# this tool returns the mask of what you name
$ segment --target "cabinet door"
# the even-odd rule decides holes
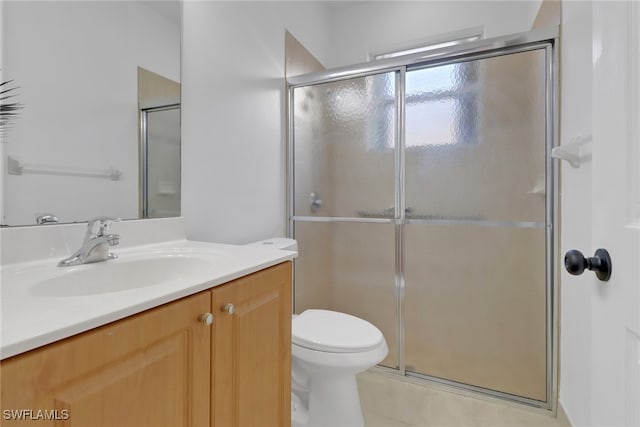
[[[212,307],[217,316],[213,333],[213,359],[212,422],[215,427],[290,427],[291,329],[291,262],[286,262],[213,289]]]
[[[209,424],[210,408],[210,348],[211,327],[198,322],[199,315],[210,311],[210,290],[142,313],[59,342],[6,360],[1,363],[2,426],[35,425],[93,427],[147,427],[205,426]],[[32,418],[59,418],[35,423]],[[28,419],[14,420],[19,417]]]

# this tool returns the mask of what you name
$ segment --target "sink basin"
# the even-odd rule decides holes
[[[49,277],[36,282],[29,289],[29,295],[43,297],[59,297],[84,296],[127,291],[142,288],[183,281],[196,276],[206,275],[215,264],[215,257],[201,257],[189,255],[155,255],[153,256],[130,259],[120,259],[77,266],[60,268],[53,277]]]

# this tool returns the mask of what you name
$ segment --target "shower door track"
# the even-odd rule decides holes
[[[558,143],[557,83],[558,79],[558,26],[505,36],[474,41],[463,44],[405,56],[379,60],[288,78],[287,185],[287,221],[288,235],[294,237],[294,222],[337,222],[393,224],[395,228],[395,278],[398,367],[394,368],[380,366],[376,367],[378,371],[424,384],[428,384],[473,396],[522,404],[556,413],[557,405],[558,316],[557,287],[558,268],[555,261],[559,238],[555,232],[555,221],[558,216],[557,168],[550,156],[551,151]],[[542,401],[409,371],[405,367],[404,306],[404,228],[405,224],[440,225],[455,225],[524,228],[545,228],[546,270],[546,400]],[[405,74],[407,70],[413,70],[540,49],[544,49],[546,57],[545,107],[546,111],[545,158],[546,195],[545,222],[488,221],[471,219],[410,219],[405,215],[405,138],[404,131],[405,107]],[[397,145],[395,157],[395,212],[400,214],[388,218],[295,216],[294,211],[293,157],[294,135],[293,89],[372,75],[386,72],[396,72],[396,137]]]

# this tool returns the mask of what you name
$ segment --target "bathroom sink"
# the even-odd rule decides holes
[[[220,260],[213,256],[152,254],[148,256],[136,257],[129,259],[119,259],[70,267],[58,268],[57,274],[35,282],[29,289],[29,295],[41,297],[61,297],[84,296],[129,291],[136,289],[172,283],[178,283],[189,278],[207,275]]]

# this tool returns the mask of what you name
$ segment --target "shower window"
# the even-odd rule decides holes
[[[477,62],[468,62],[413,70],[406,73],[406,83],[407,91],[405,100],[407,117],[412,117],[405,125],[406,138],[406,147],[421,147],[450,146],[458,144],[473,144],[477,142],[478,79]],[[379,116],[372,117],[370,123],[371,133],[379,137],[370,139],[375,149],[393,149],[394,139],[392,134],[379,132],[378,125],[383,117],[388,117],[395,108],[395,98],[387,97],[384,101],[385,108],[378,112]],[[372,91],[374,96],[380,97],[380,90],[374,86]]]
[[[406,147],[448,146],[458,144],[471,144],[477,141],[477,62],[469,62],[408,71],[406,75],[406,113],[408,118],[405,129],[406,135]]]

